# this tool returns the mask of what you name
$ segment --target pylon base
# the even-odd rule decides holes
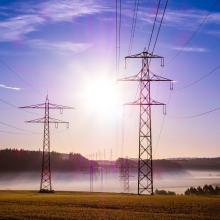
[[[52,190],[41,189],[39,192],[40,193],[54,193],[56,191]]]

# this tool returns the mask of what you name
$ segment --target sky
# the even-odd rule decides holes
[[[47,93],[51,103],[73,106],[75,110],[67,110],[62,114],[51,110],[51,116],[70,122],[69,130],[61,125],[56,130],[51,124],[51,150],[62,152],[78,152],[86,156],[98,153],[102,158],[109,159],[111,150],[114,158],[125,156],[134,158],[138,156],[138,107],[124,106],[125,102],[134,101],[137,97],[137,84],[132,82],[118,82],[119,78],[137,74],[141,67],[141,63],[136,60],[128,60],[125,68],[124,58],[128,53],[135,0],[122,0],[121,25],[120,61],[119,72],[116,71],[115,56],[116,52],[115,1],[101,0],[62,0],[58,1],[52,0],[37,1],[25,0],[0,0],[0,7],[0,148],[14,148],[32,150],[42,149],[43,131],[43,125],[25,123],[25,121],[43,117],[43,110],[30,110],[24,111],[16,107],[40,103],[44,103]],[[220,3],[214,0],[210,1],[184,0],[186,1],[169,0],[165,16],[156,47],[155,53],[165,58],[165,67],[161,67],[158,61],[152,62],[151,68],[154,73],[174,80],[174,91],[170,92],[168,83],[155,83],[152,87],[152,95],[154,99],[167,104],[167,115],[163,116],[162,107],[152,107],[153,158],[191,157],[220,157],[220,116],[218,111],[198,117],[189,117],[220,107],[219,92],[220,69],[216,68],[219,64],[220,38]],[[131,54],[142,52],[148,43],[152,27],[157,4],[155,0],[144,1],[140,0]],[[202,77],[216,69],[212,74],[197,82]],[[162,8],[166,0],[162,0]]]

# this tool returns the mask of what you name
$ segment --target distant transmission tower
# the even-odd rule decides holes
[[[138,194],[149,194],[153,195],[153,176],[152,153],[152,129],[151,110],[151,106],[156,105],[158,106],[163,104],[164,114],[166,114],[166,105],[162,103],[156,101],[151,98],[151,82],[170,82],[170,87],[172,91],[173,87],[173,80],[168,79],[154,74],[149,70],[151,59],[161,59],[161,66],[164,66],[164,58],[160,56],[144,51],[144,52],[138,54],[132,55],[125,57],[125,59],[142,59],[142,68],[140,72],[136,75],[128,77],[121,79],[121,81],[138,81],[140,88],[139,95],[139,99],[127,105],[139,105],[139,145],[138,168]]]
[[[93,187],[94,173],[94,167],[93,154],[90,158],[89,162],[89,166],[90,172],[89,170],[90,176],[90,192],[93,192]]]
[[[60,124],[66,124],[68,129],[69,125],[69,122],[62,121],[54,118],[49,117],[50,109],[59,109],[62,114],[63,109],[72,109],[74,108],[65,106],[53,104],[52,105],[49,101],[48,97],[47,95],[45,103],[27,106],[21,107],[19,108],[39,109],[44,109],[45,113],[44,117],[42,118],[26,121],[28,123],[43,123],[44,125],[43,149],[42,162],[41,180],[40,183],[40,191],[38,192],[44,192],[48,193],[53,192],[51,181],[51,169],[50,148],[50,126],[48,126],[52,123],[56,125],[54,126],[57,128],[59,123]]]
[[[120,170],[121,176],[123,183],[123,189],[124,193],[129,193],[130,189],[130,166],[128,158],[124,159],[126,158],[122,158]]]

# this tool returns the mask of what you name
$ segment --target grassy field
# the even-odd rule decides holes
[[[80,219],[84,220],[89,219],[101,219],[105,220],[122,219],[128,220],[132,219],[136,220],[143,219],[205,219],[220,219],[220,196],[159,196],[143,196],[103,193],[89,193],[67,192],[57,192],[53,194],[40,194],[36,192],[26,191],[0,191],[0,219]]]

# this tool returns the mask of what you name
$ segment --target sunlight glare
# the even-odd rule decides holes
[[[112,118],[117,116],[120,110],[120,105],[119,98],[120,100],[120,95],[119,91],[117,87],[116,80],[110,78],[104,77],[99,77],[99,78],[91,80],[90,81],[86,83],[86,87],[84,91],[84,97],[87,110],[97,114],[100,117],[105,117]]]

